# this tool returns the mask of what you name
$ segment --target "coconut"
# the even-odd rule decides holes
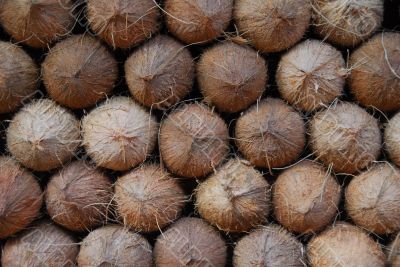
[[[313,12],[313,22],[316,33],[328,41],[340,46],[349,47],[355,46],[369,38],[381,25],[383,18],[384,0],[312,0]]]
[[[77,260],[79,266],[91,267],[104,266],[130,266],[151,267],[153,266],[152,257],[152,250],[151,246],[147,240],[139,234],[131,232],[123,227],[115,225],[108,225],[93,231],[86,237],[83,239]]]
[[[385,141],[386,149],[388,153],[390,158],[393,162],[399,166],[400,166],[400,113],[399,113],[393,117],[389,122],[385,130],[384,141]]]
[[[307,40],[293,48],[283,56],[279,64],[276,77],[279,91],[282,97],[291,104],[302,110],[310,112],[320,108],[325,107],[342,94],[345,84],[346,64],[340,51],[328,44],[324,44],[317,40]]]
[[[83,118],[82,122],[83,140],[87,153],[98,166],[118,171],[127,170],[145,161],[154,149],[156,143],[158,130],[158,125],[154,117],[151,115],[139,105],[127,97],[113,97],[100,105]]]
[[[160,13],[156,2],[152,0],[87,0],[87,18],[91,28],[97,35],[114,48],[129,48],[138,44],[150,37],[160,28]]]
[[[118,67],[117,62],[112,55],[102,43],[93,37],[86,35],[75,35],[59,43],[52,48],[46,58],[42,66],[43,80],[48,93],[54,100],[63,105],[76,109],[80,109],[89,107],[95,104],[96,102],[110,94],[117,79],[118,73]]]
[[[399,267],[400,265],[400,236],[398,233],[395,238],[390,244],[388,248],[387,255],[387,260],[388,266],[395,267]]]
[[[229,135],[227,126],[223,120],[215,113],[203,105],[197,104],[191,104],[183,105],[176,109],[162,122],[159,138],[160,152],[163,161],[168,169],[172,172],[181,176],[192,178],[202,177],[213,171],[223,160],[227,155],[229,151],[229,145],[228,141]]]
[[[194,66],[193,59],[188,49],[173,39],[167,36],[162,35],[156,37],[136,50],[128,59],[125,64],[125,73],[126,79],[130,92],[137,101],[146,106],[159,109],[167,109],[181,100],[188,94],[192,87],[194,76]]]
[[[244,37],[248,39],[257,49],[263,52],[276,52],[284,50],[294,45],[302,38],[309,26],[311,15],[311,6],[309,0],[271,0],[267,1],[263,0],[236,0],[234,8],[234,18],[238,29],[242,32]]]
[[[20,167],[12,158],[4,156],[0,156],[0,240],[8,237],[23,229],[39,216],[40,210],[42,203],[42,192],[38,183],[32,174]]]
[[[60,167],[67,161],[73,157],[76,150],[80,143],[80,136],[79,121],[67,110],[48,99],[41,99],[32,102],[19,111],[14,117],[7,131],[7,145],[8,149],[15,158],[25,166],[36,171],[48,171]]]
[[[332,165],[333,171],[351,174],[363,169],[369,165],[379,157],[381,148],[381,135],[377,119],[355,104],[346,102],[341,102],[334,105],[327,109],[316,114],[311,121],[310,132],[310,142],[315,155],[327,165]]]
[[[238,120],[236,124],[235,133],[236,143],[239,150],[247,160],[259,167],[273,169],[271,168],[283,167],[291,163],[297,159],[303,151],[306,141],[306,131],[303,119],[295,110],[280,99],[268,98],[254,105],[243,114]]]
[[[226,262],[227,253],[226,246],[224,241],[216,230],[201,219],[195,218],[182,218],[166,231],[158,237],[154,249],[154,253],[155,265],[158,267],[174,267],[197,266],[203,266],[224,267]]]
[[[354,51],[350,58],[350,66],[352,70],[349,83],[351,91],[357,100],[363,105],[368,107],[371,106],[385,112],[396,111],[400,109],[400,52],[399,48],[400,38],[400,33],[383,33],[375,36],[369,41]]]

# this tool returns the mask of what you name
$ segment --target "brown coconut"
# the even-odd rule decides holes
[[[384,0],[312,0],[313,12],[313,23],[316,33],[333,44],[346,47],[351,47],[355,46],[369,38],[381,25],[383,18]]]
[[[334,47],[317,40],[307,40],[293,48],[283,56],[279,64],[276,77],[279,91],[282,97],[291,104],[302,110],[310,112],[320,108],[328,106],[333,100],[342,95],[345,84],[346,64],[341,52]]]
[[[386,147],[386,149],[392,162],[393,162],[399,166],[400,166],[400,113],[399,113],[393,117],[389,122],[386,127],[384,135],[384,139]]]
[[[156,2],[152,0],[87,0],[87,18],[91,28],[97,35],[114,48],[129,48],[136,45],[149,38],[160,28],[160,12]]]
[[[387,253],[386,251],[387,259],[387,265],[391,267],[400,267],[400,234],[397,234],[395,238],[389,245],[387,248]]]
[[[222,161],[227,155],[229,151],[229,145],[228,141],[229,137],[228,128],[225,122],[214,112],[205,106],[197,104],[191,104],[183,105],[172,112],[162,123],[159,138],[160,151],[162,159],[168,169],[172,172],[181,176],[192,178],[202,177],[212,172]]]
[[[276,225],[269,225],[271,226],[262,227],[253,231],[238,241],[234,250],[233,267],[262,267],[260,266],[277,267],[287,266],[296,267],[304,267],[305,265],[304,249],[302,244],[293,236],[287,231],[281,227]]]
[[[400,109],[400,48],[399,50],[400,37],[400,33],[383,33],[375,36],[369,41],[354,51],[350,58],[350,66],[352,70],[350,77],[350,88],[357,101],[363,105],[368,107],[372,106],[382,111],[387,112],[396,111]]]
[[[367,235],[362,229],[344,222],[338,222],[337,224],[311,240],[308,245],[308,258],[310,263],[309,267],[335,267],[339,266],[354,267],[385,267],[385,256],[380,245]]]
[[[181,100],[188,94],[192,87],[194,76],[194,66],[193,59],[188,49],[173,39],[167,36],[162,35],[156,37],[136,50],[128,59],[125,64],[125,76],[130,92],[137,101],[146,106],[159,109],[167,109]]]
[[[108,177],[83,161],[76,161],[66,166],[58,173],[51,177],[46,190],[46,203],[47,211],[52,220],[66,228],[72,231],[82,231],[89,230],[104,223],[108,215],[109,207],[113,197],[112,185]]]
[[[377,119],[355,104],[346,102],[336,103],[327,109],[316,114],[311,121],[310,132],[310,140],[312,148],[317,158],[324,162],[327,165],[332,165],[333,171],[352,174],[365,168],[379,157],[381,148],[381,135]]]
[[[7,33],[9,33],[17,42],[21,42],[36,48],[42,47],[46,47],[66,36],[71,32],[75,24],[75,18],[73,14],[75,5],[73,0],[14,0],[3,0],[0,6],[0,22]]]
[[[87,267],[129,266],[151,267],[153,266],[152,255],[152,248],[148,241],[139,234],[132,232],[121,226],[113,225],[108,225],[90,232],[88,236],[83,239],[77,259],[78,266]]]
[[[322,229],[326,226],[334,219],[338,212],[341,195],[341,190],[340,186],[334,177],[325,168],[318,164],[311,161],[306,160],[284,171],[278,178],[273,187],[273,195],[274,213],[277,220],[285,227],[291,231],[305,234],[314,233]]]
[[[124,224],[138,231],[151,232],[160,230],[170,223],[177,219],[180,215],[185,203],[186,198],[182,189],[178,181],[159,166],[151,164],[152,165],[144,165],[126,174],[118,179],[115,186],[115,201],[117,206],[117,210]]]
[[[207,221],[221,230],[228,232],[243,232],[251,230],[253,228],[266,222],[270,209],[270,186],[261,173],[252,167],[248,162],[238,159],[232,159],[221,167],[216,173],[212,175],[204,182],[200,184],[196,190],[196,207],[200,215]]]
[[[112,55],[102,43],[93,37],[86,35],[75,35],[55,45],[50,51],[42,65],[42,70],[43,80],[48,93],[52,99],[61,104],[76,109],[80,109],[89,107],[93,105],[98,101],[111,93],[118,76],[118,67],[117,62]]]
[[[80,136],[79,121],[67,110],[62,107],[58,106],[55,102],[48,99],[41,99],[32,102],[19,111],[14,117],[7,131],[7,145],[8,149],[15,158],[25,166],[36,171],[48,171],[60,167],[67,161],[73,157],[76,150],[80,143]]]
[[[289,48],[294,45],[302,38],[309,26],[311,15],[311,6],[309,0],[267,0],[236,0],[234,8],[234,18],[238,28],[245,38],[249,40],[257,49],[263,52],[278,52]]]
[[[138,165],[146,160],[153,150],[157,141],[158,125],[154,117],[139,105],[127,97],[113,97],[100,105],[83,118],[82,124],[83,140],[87,153],[98,166],[118,171],[127,170]]]
[[[22,48],[7,42],[0,41],[0,113],[4,113],[13,112],[23,104],[25,100],[29,100],[34,94],[37,86],[38,72],[38,68],[32,59]]]
[[[224,241],[216,230],[201,219],[195,218],[183,218],[170,227],[170,228],[158,237],[154,249],[154,253],[155,265],[158,267],[175,267],[198,266],[203,266],[224,267],[226,262],[227,255],[226,246]]]
[[[42,191],[38,183],[32,174],[25,170],[16,162],[12,158],[4,156],[0,156],[0,240],[8,237],[23,229],[39,216],[40,210],[42,203]]]

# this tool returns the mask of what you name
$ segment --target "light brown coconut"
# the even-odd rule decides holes
[[[87,153],[98,166],[118,171],[127,170],[138,165],[146,160],[153,150],[157,141],[158,125],[154,117],[139,105],[127,97],[113,97],[100,105],[83,118],[82,122],[83,140]]]
[[[212,172],[223,160],[227,155],[229,151],[229,145],[228,141],[229,137],[228,128],[225,122],[214,112],[203,105],[197,103],[183,105],[173,111],[162,123],[159,137],[159,141],[161,157],[168,169],[172,172],[181,176],[192,178],[202,177]]]
[[[386,149],[392,162],[393,162],[399,166],[400,166],[400,113],[399,113],[393,117],[389,122],[386,127],[384,135],[384,140],[386,147]]]
[[[85,267],[132,266],[149,267],[153,267],[152,254],[152,248],[148,241],[139,234],[132,232],[121,226],[113,225],[108,225],[90,232],[88,236],[83,239],[77,259],[78,266]]]
[[[344,222],[337,222],[334,226],[315,237],[308,243],[308,258],[310,263],[309,267],[335,267],[339,266],[354,267],[385,267],[385,256],[380,245],[367,235],[362,229]]]
[[[341,190],[340,186],[334,177],[325,168],[318,164],[308,160],[306,160],[284,171],[278,178],[273,187],[273,195],[274,213],[277,220],[285,227],[291,231],[305,234],[317,232],[332,222],[339,210],[339,204],[341,196]]]
[[[238,148],[245,158],[258,167],[271,169],[285,166],[291,163],[297,159],[303,151],[306,143],[306,130],[304,122],[301,116],[290,106],[280,99],[272,98],[267,98],[254,105],[249,109],[238,119],[235,129],[235,137]]]
[[[5,30],[7,32],[18,42],[24,43],[35,48],[46,47],[66,36],[71,32],[75,24],[74,9],[74,0],[69,0],[3,0],[0,5],[0,22]]]
[[[266,222],[271,207],[270,198],[270,186],[261,173],[252,167],[248,162],[238,159],[231,159],[219,169],[204,182],[200,184],[196,190],[196,208],[202,217],[211,224],[226,232],[243,232],[251,230],[253,228]]]
[[[8,237],[23,229],[39,216],[40,210],[42,203],[42,191],[38,183],[32,174],[25,170],[15,161],[12,158],[4,156],[0,156],[0,240]]]
[[[400,109],[400,48],[399,50],[400,37],[400,33],[381,33],[373,37],[369,42],[365,43],[351,54],[349,63],[352,70],[349,81],[350,88],[352,93],[361,104],[368,107],[372,106],[382,111],[387,112],[396,111]]]
[[[238,28],[245,38],[249,40],[257,49],[263,52],[278,52],[289,48],[294,45],[302,38],[309,26],[311,15],[311,6],[309,0],[267,0],[236,0],[234,8],[234,18]]]
[[[14,112],[21,106],[22,106],[25,100],[29,100],[34,94],[37,86],[38,72],[38,68],[32,59],[22,48],[7,42],[0,41],[0,113]]]
[[[327,165],[332,165],[333,171],[338,172],[352,174],[365,168],[379,157],[381,148],[381,135],[377,119],[355,104],[347,102],[336,103],[327,109],[316,114],[311,121],[310,130],[310,140],[312,148],[317,158],[324,162]]]
[[[166,22],[169,31],[175,36],[182,41],[189,44],[198,43],[206,43],[220,36],[228,26],[232,18],[233,0],[220,0],[216,1],[202,0],[194,0],[190,1],[184,0],[166,0],[164,4]]]
[[[14,117],[7,131],[7,146],[12,155],[23,165],[36,171],[48,171],[59,167],[73,157],[76,150],[80,143],[80,136],[79,121],[69,111],[58,105],[53,101],[48,99],[40,99],[32,102],[19,111]]]
[[[293,48],[283,56],[279,64],[276,77],[279,91],[282,97],[291,104],[302,110],[310,112],[320,108],[328,106],[336,98],[342,95],[345,84],[346,64],[341,52],[335,48],[318,40],[308,40],[299,44]]]
[[[387,256],[387,265],[391,267],[400,267],[400,234],[397,234],[395,238],[389,245],[386,252]]]
[[[304,249],[302,244],[298,240],[282,227],[275,225],[269,225],[271,226],[262,227],[253,231],[239,240],[234,250],[233,265],[235,267],[260,267],[264,266],[273,267],[280,267],[284,266],[297,267],[304,267],[305,265]]]
[[[104,223],[107,217],[113,196],[111,180],[102,173],[83,161],[76,161],[66,166],[58,173],[51,177],[46,190],[46,203],[47,211],[52,220],[66,228],[72,231],[82,231],[89,230]]]
[[[48,93],[52,99],[61,104],[74,109],[80,109],[92,106],[98,101],[111,93],[118,76],[118,67],[117,62],[112,55],[102,43],[93,37],[86,35],[75,35],[55,45],[50,51],[42,65],[42,70],[43,80]]]
[[[144,165],[126,174],[118,179],[115,185],[115,201],[117,206],[117,210],[124,224],[138,231],[151,232],[157,231],[163,228],[175,220],[179,217],[184,206],[186,198],[183,190],[177,180],[159,166],[154,164]]]
[[[114,48],[129,48],[136,45],[149,38],[160,28],[160,12],[156,2],[152,0],[87,0],[87,18],[92,30],[101,38],[111,46]]]
[[[192,87],[194,76],[194,66],[193,59],[188,49],[173,39],[164,35],[160,35],[151,40],[147,43],[136,50],[128,59],[125,64],[125,76],[130,92],[137,101],[146,106],[158,109],[167,109],[181,100],[188,94]]]
[[[226,246],[224,241],[216,230],[201,219],[195,218],[183,218],[174,224],[166,231],[158,237],[154,249],[154,253],[155,265],[158,267],[170,267],[203,266],[224,267],[226,262],[227,255]]]
[[[383,18],[384,0],[312,0],[313,12],[313,23],[316,33],[333,44],[346,47],[351,47],[355,46],[369,38],[381,25]]]

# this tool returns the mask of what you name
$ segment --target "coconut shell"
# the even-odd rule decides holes
[[[400,167],[400,113],[399,113],[393,117],[389,122],[385,130],[384,139],[387,151],[391,160]]]
[[[126,79],[130,92],[137,101],[148,107],[159,109],[167,109],[181,100],[188,94],[192,87],[194,76],[194,66],[193,59],[188,49],[173,39],[167,36],[162,35],[156,37],[136,50],[128,59],[125,64],[125,73]]]
[[[114,48],[129,48],[136,45],[149,38],[156,32],[157,32],[160,26],[160,12],[155,1],[151,0],[87,0],[87,18],[91,28],[97,35]]]
[[[42,99],[34,101],[27,105],[16,114],[11,122],[7,131],[7,146],[12,155],[23,165],[36,171],[48,171],[57,168],[61,166],[75,155],[75,152],[80,143],[80,136],[79,121],[67,110],[62,107],[58,106],[55,102],[48,99]]]
[[[198,81],[202,93],[205,98],[205,101],[216,107],[221,111],[231,113],[240,111],[247,108],[261,96],[265,90],[267,81],[267,69],[266,62],[257,52],[246,46],[241,46],[231,42],[226,42],[212,47],[203,53],[197,66]]]
[[[93,37],[86,35],[75,35],[55,45],[50,51],[42,65],[43,80],[48,93],[52,99],[61,104],[74,109],[80,109],[92,106],[98,101],[111,93],[118,76],[118,67],[117,62],[112,55],[102,43]]]
[[[398,233],[397,235],[393,241],[389,244],[387,254],[387,265],[391,267],[399,267],[400,265],[400,236]]]
[[[75,24],[75,18],[73,14],[75,5],[73,0],[17,0],[3,0],[0,6],[0,22],[7,33],[11,35],[17,42],[21,42],[36,48],[46,47],[68,35],[72,30]]]
[[[241,116],[236,123],[235,132],[236,143],[239,150],[247,160],[258,167],[271,169],[285,166],[291,163],[297,159],[303,151],[306,143],[306,130],[304,122],[301,116],[290,106],[280,99],[268,98],[254,105]]]
[[[216,113],[204,106],[198,103],[183,105],[172,112],[162,123],[159,138],[160,151],[162,159],[169,170],[174,173],[181,176],[192,178],[202,177],[212,172],[223,160],[227,155],[229,151],[229,145],[228,141],[229,135],[227,125]]]
[[[400,109],[400,53],[399,47],[400,39],[400,33],[383,33],[375,36],[368,42],[364,44],[356,50],[351,55],[349,63],[352,69],[349,82],[351,91],[357,100],[364,106],[368,107],[372,106],[384,112],[396,111]]]
[[[135,266],[146,267],[153,267],[152,256],[152,248],[148,241],[139,234],[131,232],[123,227],[115,225],[109,225],[95,230],[83,239],[77,260],[78,266],[87,267],[93,267],[122,266],[131,267]]]
[[[313,118],[310,125],[310,140],[312,148],[317,158],[324,162],[327,165],[332,165],[333,171],[338,172],[352,174],[365,168],[379,157],[381,148],[381,135],[377,119],[355,104],[346,102],[342,102],[331,106],[327,109],[316,114]]]
[[[226,262],[227,254],[227,249],[224,241],[216,230],[201,219],[195,218],[183,218],[170,227],[170,228],[158,237],[154,249],[154,253],[155,265],[158,267],[175,267],[198,266],[203,266],[224,267]]]
[[[156,145],[158,129],[158,125],[154,117],[139,105],[127,97],[113,97],[100,105],[83,118],[82,124],[83,138],[84,145],[87,153],[98,166],[118,171],[127,170],[145,161],[151,153]]]
[[[310,112],[323,107],[327,107],[336,98],[342,95],[345,84],[346,64],[341,52],[328,44],[324,44],[317,40],[308,40],[299,44],[293,48],[283,56],[279,64],[276,77],[279,91],[282,97],[291,104],[302,110]]]

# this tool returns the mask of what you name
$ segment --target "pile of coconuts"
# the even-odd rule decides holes
[[[400,2],[390,0],[16,0],[1,0],[0,6],[0,267],[294,267],[400,267],[400,31]]]

